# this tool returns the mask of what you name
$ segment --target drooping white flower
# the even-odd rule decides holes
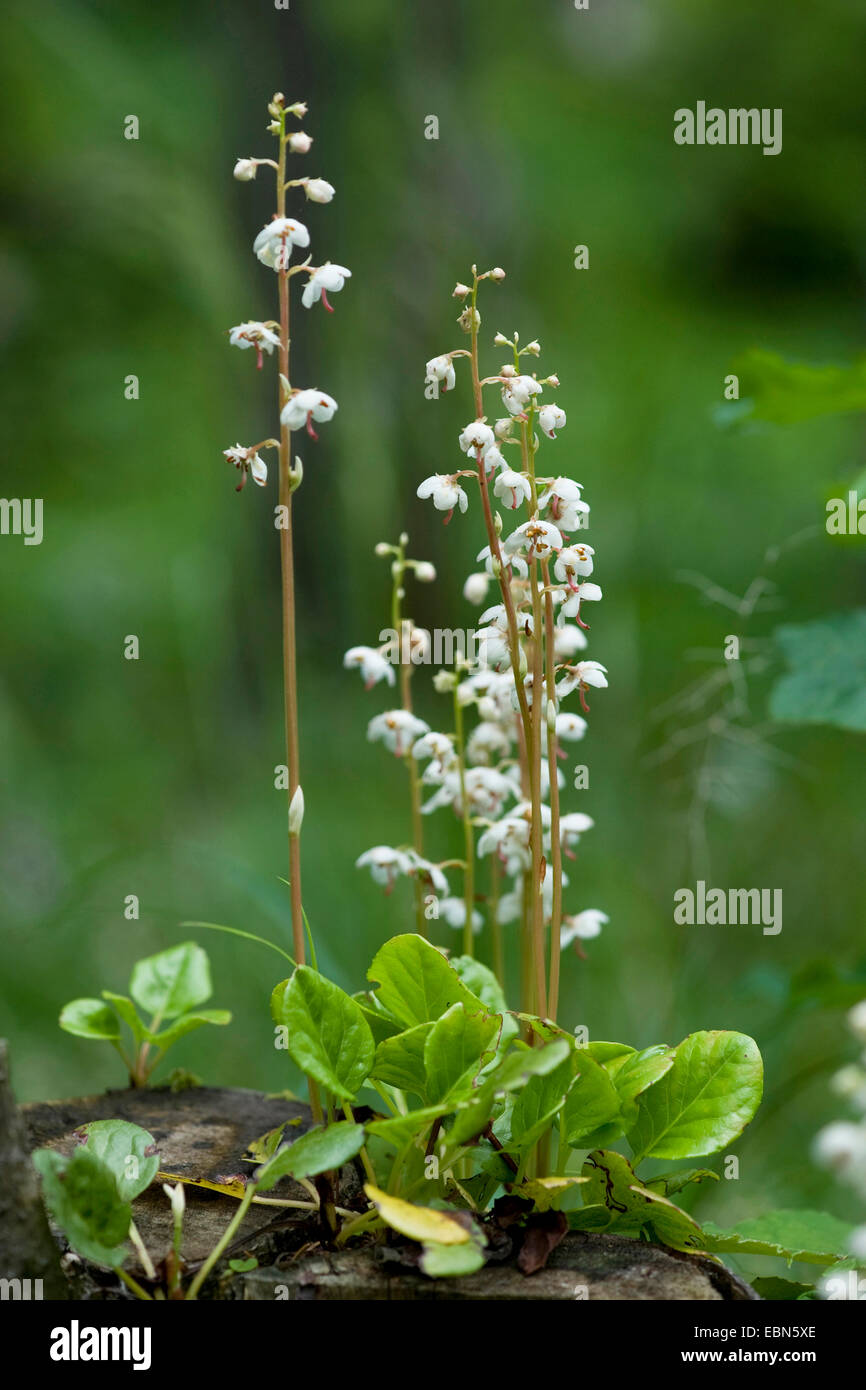
[[[412,756],[417,761],[432,760],[429,777],[425,773],[425,780],[438,783],[452,766],[456,765],[457,757],[451,737],[438,731],[430,731],[419,738],[412,746]]]
[[[388,895],[392,891],[396,878],[401,875],[408,875],[411,867],[411,861],[405,852],[383,845],[378,845],[360,855],[355,864],[358,868],[368,867],[374,882],[384,886]]]
[[[430,359],[426,364],[426,371],[425,380],[440,382],[443,393],[454,388],[456,381],[456,374],[452,359],[450,354],[443,354]]]
[[[255,239],[253,248],[256,255],[262,263],[276,270],[287,270],[290,262],[292,247],[297,246],[305,249],[310,243],[309,233],[306,227],[295,219],[285,217],[274,219],[259,232]]]
[[[498,473],[494,485],[494,493],[509,509],[515,509],[524,502],[531,501],[531,487],[527,478],[522,474],[508,468],[504,468]],[[490,456],[485,457],[485,464]]]
[[[457,482],[457,475],[444,475],[434,474],[423,481],[419,486],[416,494],[420,499],[425,500],[432,497],[435,509],[447,513],[445,524],[450,520],[456,506],[464,514],[468,507],[468,498],[464,490]]]
[[[233,170],[233,177],[239,181],[249,181],[255,179],[257,171],[257,161],[252,158],[239,158],[235,164]]]
[[[292,431],[305,427],[312,439],[317,439],[318,435],[313,428],[312,421],[325,422],[330,420],[338,408],[337,402],[329,395],[315,387],[294,392],[282,409],[280,417],[282,424]]]
[[[378,650],[365,646],[357,646],[348,650],[344,655],[343,664],[346,669],[359,669],[365,684],[365,689],[369,690],[383,678],[392,687],[395,682],[395,674],[392,664]]]
[[[535,377],[527,375],[503,373],[502,396],[503,403],[510,416],[522,415],[536,395],[542,392],[542,385]]]
[[[304,190],[308,200],[322,204],[329,203],[333,198],[336,191],[333,185],[321,178],[310,178],[303,181]]]
[[[351,277],[351,271],[343,266],[328,262],[319,267],[310,274],[302,293],[302,305],[308,309],[320,300],[328,312],[334,312],[327,296],[343,289],[346,279]]]
[[[562,921],[560,939],[561,948],[566,949],[573,941],[591,939],[600,935],[603,926],[609,922],[609,917],[603,912],[597,909],[586,909],[581,912],[572,916],[565,916]]]
[[[554,635],[555,658],[558,664],[566,662],[578,652],[587,649],[587,640],[583,631],[578,627],[568,626],[557,626]]]
[[[468,454],[472,452],[476,453],[480,452],[483,456],[495,443],[495,437],[492,429],[481,421],[474,421],[467,425],[459,435],[459,443],[462,451]]]
[[[580,836],[595,825],[591,817],[580,812],[572,812],[560,817],[560,840],[564,851],[569,858],[574,858],[573,850],[579,842]]]
[[[486,599],[489,588],[490,578],[487,574],[475,572],[470,574],[465,581],[463,589],[463,595],[466,600],[474,605],[478,606]]]
[[[417,581],[423,583],[431,583],[436,581],[436,570],[434,565],[428,561],[417,561],[414,565],[414,573]]]
[[[584,660],[569,667],[556,686],[558,698],[563,698],[575,689],[579,691],[580,701],[585,713],[590,709],[585,700],[585,690],[590,687],[604,688],[608,686],[606,668],[595,660]]]
[[[538,423],[544,434],[552,439],[556,438],[556,430],[564,427],[567,421],[566,412],[552,402],[541,407],[538,413]]]
[[[465,924],[466,916],[466,904],[464,898],[448,897],[440,900],[439,905],[439,915],[451,928],[462,929]],[[483,925],[483,918],[481,913],[473,907],[472,914],[472,930],[475,935],[481,932]]]
[[[407,756],[411,751],[412,743],[430,730],[426,722],[403,709],[382,712],[368,723],[367,737],[370,742],[381,740],[387,749],[399,757]]]
[[[270,356],[276,348],[280,348],[280,337],[265,324],[257,321],[247,321],[231,328],[229,335],[230,344],[245,350],[254,347],[257,354],[257,367],[261,369],[263,360],[262,353],[267,352]]]
[[[562,604],[561,613],[563,618],[574,617],[583,626],[580,616],[581,602],[600,601],[602,597],[602,590],[597,584],[590,582],[571,585],[573,591]]]
[[[520,551],[525,551],[529,559],[546,559],[553,551],[557,551],[562,547],[563,539],[558,527],[534,516],[530,521],[524,523],[505,539],[503,549],[510,558]]]
[[[565,533],[581,527],[581,517],[589,514],[590,506],[581,498],[581,485],[566,477],[558,477],[543,492],[539,498],[539,510],[547,512],[548,519],[555,521]]]
[[[497,468],[507,470],[509,466],[505,458],[500,449],[498,444],[495,443],[485,451],[483,455],[483,464],[486,477],[489,479]]]
[[[588,545],[579,544],[562,548],[556,558],[554,565],[554,573],[557,581],[567,583],[570,589],[577,590],[577,576],[587,576],[592,574],[594,549]]]
[[[556,726],[555,731],[558,739],[568,741],[577,741],[583,738],[587,730],[587,723],[581,716],[568,712],[562,712],[556,715]]]
[[[309,136],[306,132],[298,131],[288,136],[287,145],[290,152],[294,153],[303,154],[308,153],[313,142],[313,137]]]
[[[224,457],[237,468],[241,471],[241,480],[237,486],[236,491],[242,490],[249,474],[259,486],[264,486],[267,481],[267,465],[254,448],[241,446],[239,443],[234,446],[223,451]]]
[[[437,895],[447,895],[450,891],[447,879],[440,867],[419,855],[413,848],[406,852],[410,863],[409,872],[410,876],[419,878],[430,884]]]
[[[489,720],[481,720],[473,730],[466,744],[466,756],[469,763],[475,765],[489,765],[498,758],[507,757],[511,748],[511,740],[500,724]]]

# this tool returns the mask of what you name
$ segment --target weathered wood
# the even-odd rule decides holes
[[[571,1233],[553,1253],[545,1270],[524,1277],[510,1257],[459,1280],[429,1280],[412,1266],[412,1244],[396,1242],[336,1252],[310,1245],[311,1233],[291,1211],[252,1206],[229,1254],[255,1254],[260,1268],[247,1274],[223,1274],[208,1284],[203,1294],[214,1298],[270,1301],[499,1300],[711,1301],[755,1299],[754,1292],[722,1266],[706,1258],[682,1254],[614,1235]],[[252,1140],[288,1119],[287,1138],[297,1137],[311,1126],[306,1105],[252,1091],[203,1087],[180,1092],[126,1090],[73,1100],[29,1105],[22,1108],[33,1147],[48,1145],[68,1153],[76,1142],[74,1130],[94,1119],[120,1118],[139,1124],[155,1137],[163,1170],[211,1180],[252,1169],[240,1160]],[[237,1206],[233,1199],[187,1187],[184,1255],[193,1268],[213,1248]],[[150,1252],[157,1261],[168,1249],[171,1226],[169,1204],[157,1182],[135,1202],[135,1221]],[[341,1174],[340,1204],[363,1210],[360,1176],[354,1165],[346,1165]],[[84,1298],[114,1296],[114,1276],[89,1274],[77,1295]],[[306,1198],[305,1191],[286,1179],[269,1195]]]
[[[34,1297],[34,1281],[41,1281],[41,1294],[45,1299],[59,1300],[68,1298],[67,1282],[62,1274],[58,1249],[52,1237],[41,1199],[38,1180],[30,1158],[30,1147],[24,1122],[16,1104],[11,1084],[7,1043],[0,1039],[0,1277],[11,1280],[31,1280],[29,1294]]]

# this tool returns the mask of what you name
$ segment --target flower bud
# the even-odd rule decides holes
[[[318,178],[304,180],[304,186],[307,199],[319,203],[329,203],[335,195],[335,188],[325,180]]]
[[[301,119],[307,115],[308,107],[306,103],[302,101],[294,104],[287,108],[287,114],[290,114],[297,119]]]
[[[463,589],[463,595],[466,600],[475,605],[480,605],[486,598],[489,587],[489,578],[486,573],[477,572],[469,575],[466,580]]]
[[[457,684],[457,678],[452,672],[440,669],[435,675],[433,679],[434,689],[439,693],[447,693],[454,690]]]
[[[308,153],[314,140],[306,132],[300,131],[292,134],[288,137],[287,144],[290,152],[298,154],[304,154]]]
[[[510,346],[511,342],[505,335],[498,331],[494,338],[494,344],[499,345]]]
[[[376,544],[374,551],[375,555],[379,557],[384,557],[391,553],[392,548],[387,542],[380,542]]]
[[[281,135],[281,128],[279,120],[272,120],[267,127],[268,132],[274,135]]]
[[[300,835],[305,809],[304,797],[301,786],[298,785],[291,800],[289,811],[289,835],[295,837]]]
[[[269,114],[277,118],[285,105],[285,98],[283,92],[276,92],[273,96],[268,106]]]
[[[174,1220],[178,1222],[182,1219],[185,1209],[185,1196],[182,1182],[178,1182],[173,1187],[168,1184],[163,1184],[163,1190],[170,1201]]]
[[[239,181],[249,181],[255,179],[257,171],[257,161],[251,158],[239,158],[236,163],[233,170],[233,177]]]
[[[851,1009],[848,1014],[848,1023],[855,1036],[861,1040],[866,1041],[866,1000],[862,1000]]]
[[[539,357],[541,350],[540,343],[536,340],[534,340],[524,348],[523,351]]]
[[[467,306],[459,317],[457,323],[465,333],[469,333],[473,331],[473,327],[477,331],[481,323],[480,315],[476,308],[474,311],[471,306]]]
[[[458,282],[455,287],[452,293],[452,297],[462,299],[472,292],[471,291],[470,287],[462,282]]]
[[[494,267],[489,273],[491,279],[501,283],[506,277],[506,272],[500,267]]]
[[[415,566],[415,576],[418,581],[426,583],[434,582],[436,578],[436,570],[432,563],[425,561],[418,561]]]

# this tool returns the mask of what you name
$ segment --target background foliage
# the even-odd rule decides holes
[[[866,140],[859,79],[866,17],[847,0],[715,4],[594,0],[587,15],[563,0],[398,5],[389,0],[294,0],[287,15],[267,3],[57,2],[11,5],[0,95],[16,149],[4,172],[7,234],[1,263],[6,495],[45,498],[44,544],[3,538],[2,784],[0,882],[6,967],[3,1031],[11,1037],[21,1098],[82,1094],[117,1082],[116,1061],[56,1030],[58,1008],[73,995],[125,989],[133,960],[181,940],[179,920],[202,917],[287,940],[284,815],[271,770],[282,761],[276,551],[271,492],[236,495],[221,449],[272,430],[271,380],[222,336],[241,318],[270,316],[274,280],[251,257],[251,237],[270,213],[270,182],[239,186],[229,176],[236,156],[269,153],[263,105],[275,88],[309,101],[314,150],[304,169],[337,184],[335,204],[305,210],[314,243],[354,272],[333,316],[311,312],[295,337],[296,380],[332,391],[341,412],[306,458],[300,536],[305,896],[323,967],[354,989],[376,944],[408,924],[408,896],[387,899],[352,864],[363,848],[405,838],[405,779],[363,735],[383,700],[340,669],[343,650],[387,626],[387,574],[372,545],[407,527],[415,554],[436,562],[441,582],[412,593],[412,613],[428,626],[471,626],[460,586],[483,537],[478,514],[448,527],[413,497],[419,479],[454,460],[467,405],[423,400],[423,361],[458,342],[451,288],[472,261],[507,268],[505,285],[486,294],[483,343],[498,329],[540,339],[570,418],[556,457],[587,487],[604,601],[594,618],[591,654],[611,670],[611,689],[595,699],[586,752],[592,786],[569,803],[594,815],[566,907],[602,906],[612,921],[585,961],[566,959],[562,1022],[643,1045],[700,1028],[740,1029],[757,1037],[767,1062],[766,1104],[740,1147],[742,1180],[699,1189],[700,1212],[731,1222],[764,1207],[845,1203],[807,1156],[811,1133],[839,1109],[826,1080],[849,1050],[840,1008],[864,993],[862,735],[815,724],[785,727],[771,744],[716,741],[659,758],[681,721],[655,717],[687,684],[716,667],[737,619],[677,576],[695,570],[740,596],[777,545],[778,608],[751,618],[752,636],[866,604],[863,542],[824,534],[824,506],[864,471],[862,417],[854,412],[724,430],[715,421],[726,370],[751,348],[844,368],[862,352],[864,210],[858,187]],[[209,938],[217,994],[236,1014],[229,1029],[184,1039],[182,1059],[211,1081],[276,1089],[295,1082],[272,1042],[267,1002],[277,962],[228,938]],[[672,110],[698,101],[784,108],[784,153],[767,159],[755,148],[683,149],[672,142]],[[673,891],[699,878],[720,886],[783,888],[784,931],[673,926]],[[772,665],[750,682],[751,717],[763,740],[771,679],[784,665],[767,639]],[[699,769],[709,770],[706,842],[689,814]],[[416,680],[420,712],[436,721],[439,698]],[[125,634],[140,636],[141,660],[122,660]],[[140,375],[141,401],[123,399],[126,373]],[[575,244],[590,245],[590,271],[573,270]],[[141,921],[123,920],[126,894],[140,895]],[[121,138],[126,114],[140,116],[141,140]],[[422,138],[427,114],[440,117],[439,141]]]

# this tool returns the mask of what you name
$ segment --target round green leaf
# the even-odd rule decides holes
[[[639,1097],[636,1121],[626,1135],[637,1160],[648,1156],[671,1159],[681,1159],[715,1153],[738,1136],[753,1117],[761,1100],[763,1073],[761,1057],[757,1045],[750,1037],[736,1032],[708,1031],[691,1034],[677,1047],[672,1068]]]
[[[278,999],[274,991],[279,1023],[288,1027],[287,1049],[298,1066],[341,1099],[351,1101],[370,1074],[375,1054],[375,1046],[370,1028],[358,1004],[340,988],[309,967],[299,966]]]
[[[129,1229],[132,1207],[120,1197],[114,1177],[107,1165],[85,1145],[75,1150],[69,1160],[52,1150],[43,1149],[34,1154],[33,1161],[42,1178],[44,1199],[49,1210],[76,1252],[84,1258],[115,1269],[123,1264],[127,1252],[124,1245]]]
[[[71,1001],[62,1009],[59,1019],[60,1027],[73,1035],[90,1039],[116,1041],[120,1039],[121,1034],[117,1016],[111,1008],[101,1000],[84,998]]]
[[[130,981],[130,992],[137,1005],[166,1021],[200,1005],[210,997],[212,990],[208,958],[204,950],[195,943],[188,941],[137,962],[133,969]]]
[[[364,1144],[364,1126],[347,1121],[341,1121],[330,1125],[313,1129],[292,1143],[281,1148],[255,1175],[257,1190],[268,1191],[284,1176],[309,1177],[331,1170],[338,1169],[358,1154]]]
[[[84,1136],[84,1146],[108,1167],[114,1177],[121,1200],[131,1202],[148,1187],[156,1175],[159,1165],[159,1155],[153,1136],[141,1127],[123,1120],[90,1121],[77,1132]]]

